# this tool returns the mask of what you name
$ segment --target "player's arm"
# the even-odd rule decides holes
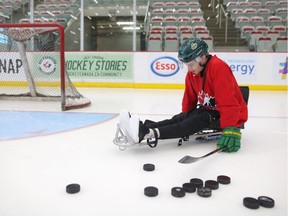
[[[185,88],[183,97],[182,102],[182,112],[187,112],[195,108],[197,104],[197,95],[194,90],[192,86],[191,80],[190,77],[191,73],[187,73],[185,80]]]
[[[238,85],[234,78],[233,74],[230,70],[230,68],[224,67],[221,71],[219,70],[217,74],[218,75],[215,79],[215,85],[214,87],[215,91],[216,105],[220,113],[220,127],[224,129],[221,137],[217,143],[217,146],[220,148],[225,146],[227,148],[223,151],[230,152],[237,152],[240,148],[241,133],[237,125],[239,119],[241,108],[241,104],[237,101],[236,94],[235,90]]]

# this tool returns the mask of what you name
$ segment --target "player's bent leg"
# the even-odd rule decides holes
[[[147,119],[144,121],[144,125],[151,128],[156,127],[157,127],[157,122]]]
[[[206,110],[199,110],[195,109],[186,116],[186,118],[179,122],[175,124],[173,124],[158,128],[160,133],[159,139],[166,139],[181,138],[187,136],[192,135],[209,126],[210,122],[210,116],[207,112]]]
[[[145,120],[144,125],[150,128],[157,128],[169,125],[178,123],[179,122],[180,122],[186,118],[187,114],[188,113],[184,113],[182,112],[178,114],[173,116],[171,119],[167,119],[155,122],[156,121],[149,120]]]

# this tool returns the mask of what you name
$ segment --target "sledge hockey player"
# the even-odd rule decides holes
[[[190,38],[183,42],[179,49],[178,54],[179,62],[188,66],[188,72],[185,79],[185,88],[182,103],[182,112],[169,119],[157,122],[147,120],[143,123],[137,115],[132,115],[126,110],[122,110],[120,114],[120,122],[118,125],[123,136],[127,138],[129,145],[139,143],[144,140],[148,140],[148,145],[154,148],[157,144],[158,139],[163,139],[182,138],[196,133],[206,128],[217,128],[222,130],[222,134],[217,143],[218,148],[226,147],[223,151],[230,152],[235,152],[239,150],[241,137],[240,127],[248,120],[248,113],[247,106],[244,100],[239,87],[229,66],[215,55],[210,55],[208,51],[208,45],[202,40],[194,38]],[[149,143],[149,139],[154,141]]]

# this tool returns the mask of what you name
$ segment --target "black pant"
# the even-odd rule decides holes
[[[149,128],[158,128],[160,135],[159,139],[163,139],[180,138],[196,133],[203,129],[208,128],[219,128],[219,121],[220,115],[218,111],[212,110],[205,110],[202,106],[185,113],[183,112],[172,117],[172,118],[157,122],[154,122],[150,120],[146,120],[143,124]]]

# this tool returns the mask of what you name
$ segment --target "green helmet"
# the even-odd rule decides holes
[[[206,42],[197,38],[190,38],[186,40],[181,44],[181,45],[178,52],[178,59],[182,62],[186,63],[191,61],[195,59],[203,54],[207,55],[208,53],[208,46]]]

